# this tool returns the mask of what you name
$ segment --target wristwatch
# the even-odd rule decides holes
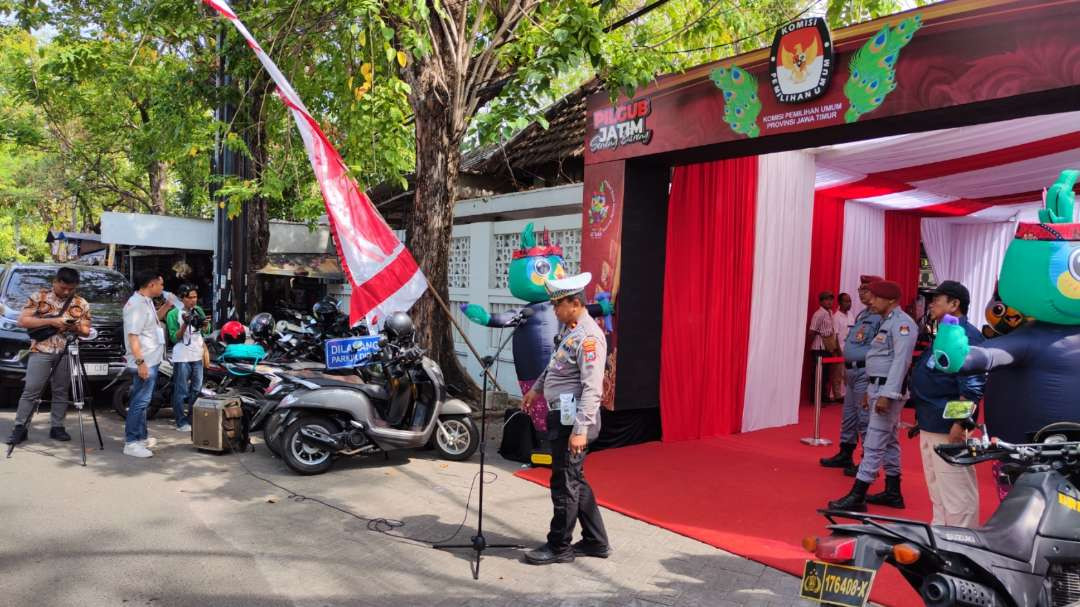
[[[144,364],[144,359],[140,358],[136,358],[134,361],[136,365],[136,366],[140,366]]]

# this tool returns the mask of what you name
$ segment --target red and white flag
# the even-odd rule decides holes
[[[376,324],[393,312],[408,310],[427,288],[427,282],[414,259],[348,173],[343,160],[312,117],[288,81],[242,23],[225,0],[202,0],[235,26],[276,84],[278,95],[291,111],[300,133],[323,196],[342,268],[352,287],[350,311],[350,321],[353,325],[362,320]]]

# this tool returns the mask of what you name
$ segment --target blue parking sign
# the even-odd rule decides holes
[[[380,336],[370,336],[343,338],[327,340],[324,345],[325,349],[326,367],[329,369],[350,368],[358,366],[364,363],[375,353],[379,351],[378,345]]]

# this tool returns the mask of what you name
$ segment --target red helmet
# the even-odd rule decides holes
[[[223,325],[220,331],[221,339],[227,344],[243,344],[246,340],[246,330],[243,324],[238,321],[234,320],[228,322]]]

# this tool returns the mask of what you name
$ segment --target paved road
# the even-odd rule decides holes
[[[121,456],[122,423],[111,413],[101,415],[107,450],[90,452],[88,467],[79,467],[76,444],[48,441],[42,415],[29,443],[0,467],[0,604],[19,606],[396,606],[671,605],[700,606],[800,604],[796,578],[605,509],[604,514],[616,552],[609,560],[581,559],[572,564],[536,567],[521,563],[518,550],[489,550],[482,562],[479,582],[470,575],[470,551],[435,551],[421,544],[369,530],[371,518],[399,519],[405,525],[391,533],[430,540],[447,539],[458,528],[479,462],[447,463],[424,451],[341,461],[329,473],[312,478],[294,475],[258,443],[254,453],[221,456],[196,452],[168,419],[151,422],[151,434],[161,441],[152,460]],[[490,446],[496,477],[485,488],[485,534],[489,542],[536,544],[545,535],[551,507],[546,489],[511,476],[517,466],[496,456]],[[454,541],[468,542],[476,521],[474,511]],[[7,436],[14,413],[0,411],[0,434]],[[355,517],[297,496],[302,494],[351,511]],[[73,414],[67,428],[75,431]]]

